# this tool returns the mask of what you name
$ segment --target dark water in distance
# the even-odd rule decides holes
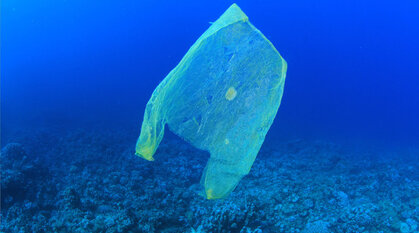
[[[7,140],[8,133],[18,128],[31,128],[55,126],[69,129],[94,127],[109,128],[140,128],[144,108],[155,87],[179,61],[193,43],[209,26],[209,22],[217,19],[233,1],[61,1],[3,1],[1,7],[1,83],[2,141]],[[323,138],[356,142],[361,141],[366,144],[417,146],[419,141],[419,13],[419,1],[305,1],[236,1],[252,22],[275,46],[288,63],[288,71],[283,101],[275,121],[266,140],[298,138]]]

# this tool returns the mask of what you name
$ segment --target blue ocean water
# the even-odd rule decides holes
[[[229,1],[46,1],[15,1],[1,1],[1,117],[2,189],[1,232],[14,232],[250,232],[417,232],[419,219],[419,31],[419,1],[307,1],[236,1],[252,22],[274,45],[288,63],[287,77],[281,106],[249,176],[242,181],[229,199],[211,203],[197,194],[199,179],[209,155],[192,147],[172,134],[164,140],[153,164],[149,164],[132,154],[139,133],[145,106],[156,86],[176,65],[194,42],[233,2]]]

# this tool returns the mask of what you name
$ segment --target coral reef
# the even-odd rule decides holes
[[[306,233],[333,232],[418,232],[419,212],[419,164],[417,151],[413,151],[411,156],[393,156],[382,154],[362,153],[330,143],[299,140],[275,145],[267,143],[262,147],[249,175],[245,177],[237,188],[228,198],[220,200],[206,200],[199,185],[200,176],[209,154],[193,147],[174,137],[165,138],[157,151],[156,161],[150,163],[133,155],[135,132],[108,132],[96,131],[46,132],[31,132],[10,138],[1,151],[1,232],[221,232],[302,232]]]

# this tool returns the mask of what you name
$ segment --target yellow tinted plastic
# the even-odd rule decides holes
[[[252,165],[278,110],[283,93],[287,64],[274,47],[249,21],[247,17],[236,4],[233,4],[192,46],[180,62],[156,88],[146,107],[140,135],[136,147],[136,154],[148,160],[153,160],[153,156],[164,134],[164,128],[167,123],[170,130],[197,148],[210,152],[210,157],[201,180],[205,190],[206,198],[211,199],[222,198],[229,194],[236,186],[243,176],[248,173]]]

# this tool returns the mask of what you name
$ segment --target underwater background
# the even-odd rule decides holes
[[[270,40],[288,64],[284,93],[279,111],[251,170],[227,199],[210,201],[200,195],[199,180],[210,154],[197,150],[168,131],[151,163],[134,155],[135,143],[139,134],[145,107],[154,89],[177,64],[195,41],[234,1],[30,1],[1,1],[1,232],[419,232],[419,1],[330,1],[235,1],[247,15],[251,23]]]

